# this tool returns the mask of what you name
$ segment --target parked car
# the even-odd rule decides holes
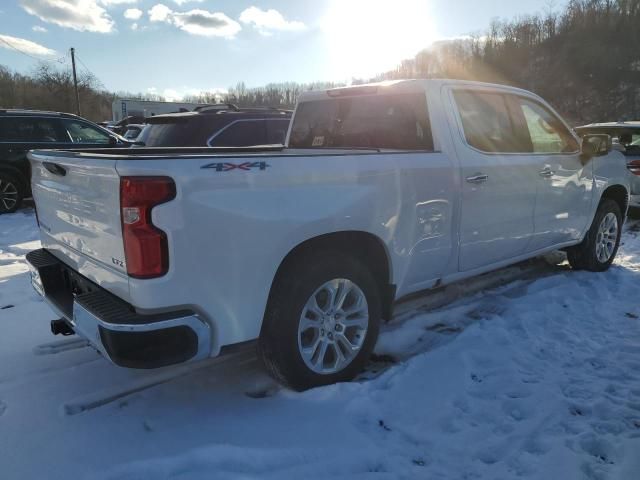
[[[272,108],[240,108],[231,104],[200,107],[195,111],[189,112],[158,115],[146,119],[147,126],[135,141],[148,147],[220,146],[233,147],[284,143],[292,111]]]
[[[0,214],[13,212],[20,206],[22,199],[30,195],[30,169],[26,154],[32,148],[71,148],[75,146],[92,147],[123,147],[129,145],[124,139],[95,124],[75,115],[55,112],[8,109],[0,109]]]
[[[127,140],[132,142],[136,141],[136,140],[145,126],[145,124],[128,124],[123,136]]]
[[[120,135],[124,135],[128,128],[129,124],[141,124],[145,122],[145,118],[140,116],[128,116],[118,121],[109,123],[106,128]]]
[[[418,291],[447,284],[557,249],[565,249],[572,268],[599,271],[607,270],[617,253],[629,189],[626,166],[618,154],[609,154],[608,136],[585,136],[582,142],[540,96],[512,87],[448,80],[411,80],[302,93],[292,120],[286,147],[194,148],[92,149],[74,152],[40,150],[30,153],[43,248],[27,254],[34,287],[62,318],[52,323],[53,332],[78,333],[115,364],[135,368],[151,368],[219,355],[235,344],[257,339],[261,358],[275,378],[297,390],[353,378],[367,362],[375,344],[381,320],[391,318],[394,300]],[[231,113],[189,115],[184,118],[246,118]]]
[[[619,151],[625,156],[628,169],[630,173],[630,206],[635,216],[640,215],[640,122],[611,122],[607,123],[595,123],[574,128],[580,136],[594,134],[606,134],[611,136],[613,140],[613,149]]]

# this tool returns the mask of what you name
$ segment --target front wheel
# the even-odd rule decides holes
[[[303,390],[321,385],[350,380],[362,370],[369,358],[377,339],[381,314],[381,306],[377,284],[368,268],[352,257],[338,252],[323,252],[302,258],[279,275],[270,299],[259,341],[259,349],[263,362],[271,374],[282,383],[297,390]]]
[[[583,241],[578,245],[567,249],[567,257],[572,268],[599,272],[607,270],[615,258],[619,246],[623,221],[622,215],[619,206],[615,201],[605,198],[600,203],[592,224]]]

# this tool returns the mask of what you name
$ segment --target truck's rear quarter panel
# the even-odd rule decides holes
[[[291,155],[208,157],[182,158],[178,160],[118,160],[116,167],[119,175],[168,175],[176,181],[176,199],[153,209],[153,223],[166,232],[169,240],[170,271],[161,278],[149,280],[130,279],[131,303],[141,310],[182,306],[195,310],[212,323],[214,351],[222,345],[249,340],[258,336],[272,280],[283,258],[296,246],[308,239],[327,233],[354,230],[372,233],[385,243],[392,262],[394,280],[399,281],[412,273],[407,268],[420,266],[420,262],[409,262],[410,256],[417,252],[424,260],[426,253],[445,268],[452,246],[451,221],[454,201],[450,160],[443,153],[404,153],[398,152],[385,154]],[[438,220],[441,231],[434,235],[423,232],[426,212],[422,193],[430,190],[437,198],[441,215]],[[263,161],[269,166],[265,167],[218,169],[216,163],[238,164]]]

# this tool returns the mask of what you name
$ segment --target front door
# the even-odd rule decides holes
[[[530,138],[532,151],[538,160],[537,184],[538,190],[534,215],[535,232],[531,246],[531,250],[538,250],[580,239],[589,221],[588,214],[592,209],[586,208],[592,199],[593,176],[591,162],[585,164],[580,158],[579,143],[566,126],[550,109],[533,99],[522,97],[514,97],[515,104],[514,109],[525,124]]]
[[[538,174],[538,159],[526,152],[522,136],[512,121],[508,95],[491,89],[461,87],[452,90],[451,100],[455,106],[457,129],[462,141],[455,142],[461,175],[461,205],[459,243],[459,271],[470,271],[527,253],[534,230],[534,211]]]

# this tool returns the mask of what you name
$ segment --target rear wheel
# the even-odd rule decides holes
[[[615,258],[619,246],[623,221],[620,208],[615,201],[606,198],[601,201],[591,226],[583,242],[567,250],[567,257],[570,264],[574,269],[582,269],[599,272],[607,270]]]
[[[270,299],[259,342],[259,348],[264,364],[273,376],[282,383],[295,389],[302,390],[321,385],[350,380],[362,370],[370,356],[377,339],[381,314],[381,306],[377,284],[370,271],[356,259],[338,252],[325,252],[317,254],[305,256],[279,275]]]
[[[630,219],[636,220],[640,219],[640,207],[629,207],[627,215]]]
[[[0,171],[0,214],[15,212],[21,204],[24,194],[24,190],[22,185],[14,175],[10,173]]]

